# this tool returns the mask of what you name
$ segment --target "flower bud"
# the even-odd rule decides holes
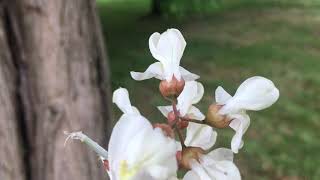
[[[164,97],[174,96],[178,96],[182,91],[184,87],[185,83],[186,82],[182,79],[179,81],[173,76],[170,82],[163,80],[160,82],[159,89],[161,93]]]
[[[173,125],[176,119],[176,116],[174,112],[172,111],[168,113],[167,117],[169,125]]]
[[[177,127],[180,129],[184,129],[188,127],[189,123],[188,121],[184,121],[180,119],[179,120],[177,123]]]
[[[178,162],[180,162],[182,158],[182,151],[177,151],[176,154],[176,158]]]
[[[191,169],[191,164],[192,160],[200,161],[199,160],[201,156],[201,155],[205,154],[205,152],[202,148],[198,147],[186,147],[185,149],[184,147],[181,153],[181,157],[179,161],[179,165],[180,167],[188,170]]]
[[[157,123],[152,126],[155,128],[160,128],[166,136],[173,138],[175,137],[174,131],[173,130],[169,125],[161,123]]]
[[[109,165],[109,161],[107,160],[101,160],[103,161],[103,165],[105,170],[108,171],[110,170]]]
[[[228,127],[231,121],[231,119],[224,115],[219,114],[218,111],[221,109],[222,105],[212,104],[211,106],[210,104],[208,111],[207,116],[205,120],[205,123],[213,127],[218,128],[224,128]]]

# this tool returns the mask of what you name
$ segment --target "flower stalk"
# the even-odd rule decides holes
[[[104,159],[108,159],[108,151],[106,150],[102,147],[96,142],[94,141],[86,135],[80,131],[78,132],[74,132],[70,133],[66,132],[64,133],[69,136],[67,138],[65,141],[65,145],[69,139],[78,140],[85,144],[91,149],[95,152],[101,157]]]

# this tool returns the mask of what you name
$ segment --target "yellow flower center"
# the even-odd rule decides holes
[[[120,163],[120,180],[128,180],[132,177],[138,172],[139,166],[135,166],[131,168],[130,169],[126,161],[124,160],[123,159]]]

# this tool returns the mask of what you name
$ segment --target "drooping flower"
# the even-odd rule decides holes
[[[243,82],[239,87],[233,97],[228,93],[221,87],[218,87],[215,92],[215,96],[216,102],[219,107],[218,113],[216,117],[223,116],[230,120],[229,126],[236,131],[236,132],[232,139],[231,144],[231,148],[234,153],[237,153],[239,149],[243,146],[242,136],[247,130],[249,126],[250,122],[250,118],[246,112],[246,110],[251,110],[256,111],[264,109],[269,107],[276,102],[279,97],[279,90],[275,86],[271,80],[259,76],[255,76],[248,79]],[[216,121],[217,119],[212,118],[208,121]]]
[[[141,73],[142,72],[131,72],[132,78],[136,80],[142,80],[149,79],[154,77],[161,80],[171,81],[174,77],[180,82],[181,78],[185,81],[191,81],[199,78],[199,76],[192,73],[180,66],[180,61],[182,57],[186,44],[186,42],[180,31],[176,29],[169,29],[161,34],[156,32],[151,35],[149,39],[149,48],[151,53],[153,57],[159,61],[150,65],[145,72]]]
[[[108,173],[111,180],[167,180],[176,176],[177,167],[176,156],[176,144],[175,140],[165,135],[160,128],[153,128],[152,124],[144,117],[139,112],[135,107],[131,106],[127,90],[122,87],[114,92],[113,100],[124,113],[116,124],[112,132],[108,147],[108,153],[106,150],[102,151],[103,159],[108,161]],[[95,143],[86,136],[78,132],[76,133],[71,133],[69,137],[75,139],[79,139],[87,144],[101,156],[101,147]]]
[[[187,172],[183,179],[184,180],[240,180],[241,178],[240,174],[238,169],[233,162],[233,154],[231,150],[224,148],[219,148],[207,153],[209,154],[204,153],[198,156],[198,158],[194,159],[190,158],[187,153],[185,161],[189,161],[188,164],[191,170]],[[186,149],[196,147],[203,149],[204,151],[208,151],[214,145],[216,140],[217,134],[211,127],[203,124],[190,123],[187,129],[187,136],[185,140]]]
[[[203,120],[205,117],[201,112],[199,109],[192,105],[198,103],[201,99],[204,93],[204,89],[202,84],[198,82],[194,81],[188,81],[190,82],[186,82],[185,86],[182,92],[178,97],[177,99],[177,103],[176,107],[179,112],[180,116],[189,119]],[[168,117],[169,113],[173,111],[173,107],[171,106],[158,106],[158,108],[165,117]]]

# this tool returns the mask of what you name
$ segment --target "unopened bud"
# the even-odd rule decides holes
[[[208,111],[207,116],[205,120],[205,123],[213,127],[218,128],[224,128],[228,127],[231,121],[231,119],[224,115],[219,114],[218,112],[221,108],[222,107],[221,105],[213,104],[211,106],[210,104]]]
[[[181,157],[179,161],[179,165],[180,167],[188,170],[191,169],[191,162],[194,160],[199,161],[201,156],[204,154],[205,154],[205,152],[202,148],[198,147],[186,147],[185,149],[184,147],[181,153]]]
[[[179,119],[179,121],[177,123],[177,127],[180,129],[184,129],[188,127],[189,123],[190,122]]]
[[[178,162],[180,162],[182,158],[182,151],[177,151],[176,154],[176,158]]]
[[[108,171],[110,170],[109,165],[109,161],[107,160],[101,160],[103,161],[103,165],[105,170]]]
[[[173,76],[170,82],[163,80],[160,82],[159,89],[161,93],[164,97],[177,96],[181,93],[184,87],[185,83],[186,82],[182,79],[179,81]]]
[[[173,138],[175,137],[175,135],[173,129],[167,124],[159,123],[157,123],[152,126],[155,128],[160,128],[166,136]]]
[[[172,111],[170,112],[169,112],[167,116],[168,122],[170,125],[173,125],[176,119],[176,116],[174,112]]]

